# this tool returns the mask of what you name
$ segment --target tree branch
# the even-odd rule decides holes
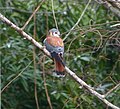
[[[120,108],[114,105],[105,99],[105,96],[100,94],[96,91],[90,86],[88,85],[81,79],[73,72],[67,67],[65,65],[65,69],[68,74],[77,82],[81,85],[83,86],[83,88],[87,89],[91,94],[95,96],[102,101],[108,106],[114,109],[120,109]],[[20,29],[22,28],[20,28],[7,19],[7,18],[0,13],[0,19],[5,23],[15,30],[22,36],[29,40],[30,41],[37,47],[46,55],[51,58],[50,53],[44,48],[46,47],[44,47],[36,41],[34,40],[36,39],[34,39],[29,35],[23,31]]]
[[[91,1],[92,0],[89,0],[85,8],[80,16],[78,20],[75,24],[70,30],[66,36],[65,36],[63,40],[66,40],[67,38],[76,26],[78,25],[86,11]]]
[[[103,4],[104,8],[105,7],[115,14],[120,18],[120,1],[114,0],[95,0],[97,3],[102,4]]]
[[[28,24],[32,18],[36,13],[42,4],[45,0],[42,0],[42,1],[37,7],[29,18],[21,29],[23,30]]]
[[[105,97],[109,95],[111,92],[120,87],[120,83],[117,84],[117,85],[110,90],[104,95]]]

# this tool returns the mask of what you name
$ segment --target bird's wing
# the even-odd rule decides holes
[[[44,41],[44,43],[46,47],[46,48],[50,53],[54,52],[59,53],[64,53],[64,44],[61,38],[57,37],[47,37]]]

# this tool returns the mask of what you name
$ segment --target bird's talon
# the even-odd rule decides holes
[[[44,47],[43,45],[41,49],[46,49],[45,45]]]

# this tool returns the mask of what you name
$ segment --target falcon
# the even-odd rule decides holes
[[[55,67],[55,72],[57,75],[58,76],[65,76],[64,69],[65,71],[65,65],[63,61],[64,48],[64,44],[62,39],[60,37],[60,33],[58,29],[52,28],[54,29],[50,29],[47,36],[46,37],[45,41],[44,39],[44,44],[46,48],[50,53],[54,61]]]

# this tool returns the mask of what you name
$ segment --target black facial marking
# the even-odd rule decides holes
[[[57,32],[54,33],[57,34]]]

